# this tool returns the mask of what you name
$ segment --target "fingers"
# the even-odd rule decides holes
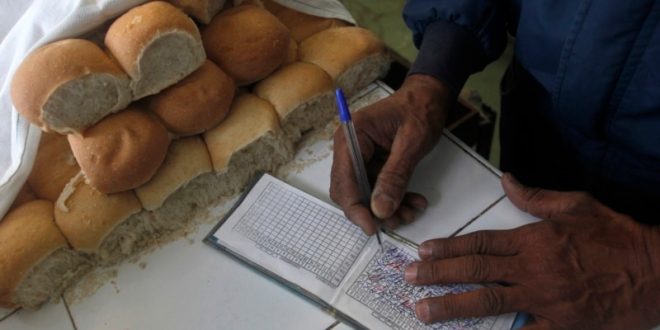
[[[415,217],[415,210],[426,208],[426,200],[419,195],[412,195],[408,204],[404,199],[408,198],[405,191],[415,166],[432,146],[432,138],[442,130],[433,129],[429,124],[410,115],[410,111],[403,111],[401,107],[410,105],[394,97],[388,97],[356,113],[353,118],[365,162],[366,168],[380,170],[374,185],[369,207],[373,215],[367,216],[365,212],[356,207],[361,196],[355,177],[351,158],[348,152],[345,138],[341,131],[336,132],[334,140],[334,148],[331,178],[330,197],[345,210],[347,217],[356,224],[360,225],[365,232],[370,233],[377,218],[382,220],[389,228],[413,221]],[[376,153],[377,149],[385,151],[386,156],[383,164]]]
[[[393,142],[391,150],[388,158],[381,170],[376,181],[371,200],[371,207],[375,216],[382,219],[386,219],[392,217],[398,209],[404,197],[411,176],[415,167],[420,159],[424,156],[426,152],[423,148],[421,138],[418,139],[415,132],[408,132],[406,126],[401,126]]]
[[[424,299],[419,301],[416,305],[416,312],[417,316],[422,322],[429,323],[458,318],[474,317],[496,315],[520,310],[524,310],[524,292],[518,287],[487,287],[476,290],[460,294],[449,294],[444,296]]]
[[[489,283],[497,282],[514,283],[519,270],[514,257],[507,257],[475,255],[424,262],[416,262],[409,265],[405,270],[405,279],[410,283],[417,285],[427,285],[439,283]]]
[[[339,131],[335,136],[334,143],[333,162],[331,172],[330,197],[334,201],[343,209],[347,218],[362,229],[368,235],[372,235],[376,232],[377,228],[374,217],[368,207],[362,204],[362,197],[357,183],[356,178],[343,134]]]
[[[488,231],[480,231],[452,238],[436,239],[426,241],[421,244],[419,248],[419,255],[421,260],[429,260],[450,258],[469,255],[482,254],[505,256],[517,254],[519,241],[515,230],[490,230]]]
[[[427,199],[422,195],[417,193],[409,192],[404,195],[403,201],[393,216],[384,220],[384,225],[389,229],[397,229],[400,225],[411,224],[417,217],[418,213],[425,210],[428,205]]]
[[[369,236],[375,234],[378,229],[375,221],[369,209],[363,205],[358,201],[359,203],[343,207],[345,216],[352,222],[363,230],[364,233]]]
[[[605,207],[588,194],[583,192],[562,192],[524,186],[517,181],[514,176],[509,173],[505,173],[502,177],[502,186],[507,196],[517,208],[539,218],[550,220],[566,220],[576,215],[590,215],[604,212]]]
[[[335,149],[331,175],[330,197],[334,201],[343,209],[347,218],[363,229],[366,234],[371,235],[375,233],[378,228],[376,222],[382,221],[385,226],[390,229],[394,229],[403,224],[407,224],[414,221],[418,212],[426,209],[428,203],[425,197],[420,194],[408,192],[404,194],[403,199],[393,214],[388,218],[381,220],[374,217],[368,207],[361,204],[362,198],[355,177],[350,157],[346,149],[345,140],[342,134],[335,134]]]
[[[410,192],[409,192],[405,194],[402,204],[406,205],[413,209],[413,210],[420,211],[425,211],[428,206],[428,200],[422,195],[418,193]]]

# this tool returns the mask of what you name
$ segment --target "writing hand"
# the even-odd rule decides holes
[[[408,77],[400,89],[390,96],[354,114],[353,121],[366,167],[371,180],[375,179],[370,208],[362,205],[360,193],[343,132],[339,129],[334,135],[334,156],[331,175],[330,197],[344,209],[346,217],[359,226],[369,235],[376,233],[377,225],[371,211],[378,219],[382,219],[387,227],[394,228],[402,223],[413,222],[416,210],[425,209],[427,204],[426,198],[418,194],[406,192],[408,183],[416,165],[432,148],[442,134],[447,108],[451,104],[448,87],[430,76],[416,74]]]

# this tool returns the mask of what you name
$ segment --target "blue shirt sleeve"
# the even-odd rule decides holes
[[[419,49],[419,53],[408,74],[421,73],[428,74],[444,82],[457,94],[460,90],[470,74],[480,71],[489,63],[497,59],[504,49],[507,41],[504,14],[505,0],[408,0],[405,6],[403,14],[405,22],[412,31],[415,44]]]

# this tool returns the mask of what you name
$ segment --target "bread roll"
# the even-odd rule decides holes
[[[286,58],[290,40],[289,31],[277,18],[261,7],[254,5],[246,4],[223,11],[215,17],[209,25],[204,28],[202,35],[209,58],[233,78],[238,85],[246,85],[264,78],[281,65]]]
[[[55,42],[37,49],[25,58],[14,74],[11,86],[11,97],[16,110],[32,123],[47,131],[63,133],[78,132],[95,123],[107,115],[122,109],[132,100],[128,77],[120,67],[96,45],[90,41],[79,39],[69,39]]]
[[[202,65],[205,59],[205,53],[203,48],[199,31],[193,21],[181,11],[168,3],[160,1],[154,1],[133,8],[113,22],[108,31],[105,38],[105,43],[109,50],[132,79],[131,84],[134,99],[138,99],[158,92],[184,78]]]
[[[254,89],[254,93],[261,98],[270,102],[278,114],[283,129],[286,133],[287,137],[295,143],[300,139],[301,135],[313,128],[323,128],[336,114],[334,106],[333,81],[327,73],[314,64],[297,62],[279,69],[270,76],[257,84]]]
[[[298,61],[298,44],[295,40],[291,39],[289,45],[286,58],[285,59],[282,65],[285,65],[293,63],[297,61]]]
[[[252,94],[242,94],[234,101],[229,116],[216,127],[206,132],[204,138],[211,157],[213,167],[217,176],[216,180],[208,184],[209,187],[207,193],[214,197],[228,196],[242,190],[258,171],[272,172],[280,165],[291,159],[293,152],[292,145],[286,138],[280,127],[277,115],[271,104]]]
[[[65,288],[91,269],[91,265],[87,259],[69,248],[66,240],[53,221],[53,203],[45,200],[35,200],[22,205],[7,214],[0,224],[0,306],[7,307],[13,307],[20,306],[35,309],[48,300],[57,301]]]
[[[113,194],[105,194],[100,192],[84,182],[82,175],[78,175],[71,180],[58,200],[54,211],[55,221],[68,241],[75,250],[88,254],[98,263],[106,265],[114,263],[133,253],[136,243],[151,232],[149,220],[141,216],[142,206],[132,190]]]
[[[208,24],[215,15],[222,9],[225,4],[226,0],[166,0],[170,3],[179,8],[187,14],[191,16],[200,22],[204,24]]]
[[[177,190],[198,176],[213,170],[210,157],[206,146],[200,137],[190,137],[174,141],[171,145],[164,162],[156,174],[149,182],[142,186],[137,188],[135,191],[144,208],[148,210],[154,210],[162,206],[166,199]]]
[[[178,135],[187,136],[201,133],[212,127],[216,126],[226,115],[229,110],[235,91],[235,85],[232,79],[208,59],[199,69],[181,81],[149,99],[148,108],[157,115],[169,131]]]
[[[140,186],[150,180],[164,160],[169,144],[169,139],[167,131],[157,120],[152,118],[145,112],[132,105],[122,112],[109,116],[80,135],[69,135],[68,139],[75,157],[90,185],[104,193],[113,193],[129,190]]]
[[[70,179],[78,173],[80,169],[74,157],[68,142],[66,136],[55,134],[43,133],[32,169],[28,179],[28,183],[38,198],[55,202]]]
[[[350,24],[341,20],[321,17],[309,15],[281,5],[274,14],[290,31],[292,37],[295,41],[300,42],[314,34],[327,29],[338,27],[350,26]]]
[[[208,185],[216,181],[207,147],[200,137],[189,137],[173,142],[163,165],[151,181],[135,190],[144,208],[152,211],[151,215],[154,222],[154,227],[160,233],[165,233],[184,228],[190,219],[196,215],[196,211],[200,210],[216,201],[218,196],[208,194]]]
[[[276,15],[282,10],[288,8],[272,0],[259,0],[261,6],[263,7],[273,14]]]
[[[264,0],[233,0],[232,2],[232,6],[234,7],[242,5],[253,5],[258,6],[262,8],[264,8]]]
[[[322,31],[304,40],[299,47],[299,60],[314,63],[326,71],[334,80],[336,85],[344,90],[348,97],[353,95],[373,81],[385,75],[389,67],[390,61],[383,44],[374,34],[365,29],[357,27],[340,27]]]
[[[26,203],[37,199],[36,195],[34,193],[27,182],[22,186],[22,187],[18,193],[12,204],[9,209],[9,211],[10,211]]]

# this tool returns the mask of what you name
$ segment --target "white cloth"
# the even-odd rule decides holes
[[[11,77],[23,58],[32,50],[47,43],[66,38],[78,37],[91,31],[111,19],[147,0],[0,0],[0,169],[0,218],[1,220],[26,180],[32,167],[40,138],[40,130],[16,113],[11,101],[10,94]],[[342,19],[354,23],[353,18],[338,0],[275,0],[281,4],[317,16]]]

